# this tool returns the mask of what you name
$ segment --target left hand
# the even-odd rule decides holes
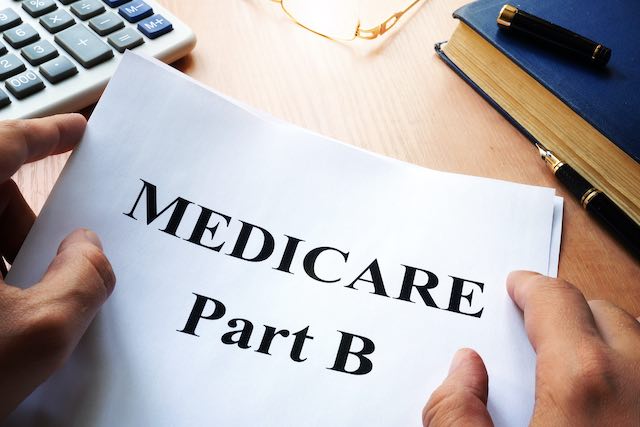
[[[102,304],[111,293],[115,283],[115,277],[96,234],[86,229],[80,229],[73,232],[60,244],[58,252],[40,281],[25,290],[8,285],[0,276],[0,422],[24,399],[56,370],[67,359]],[[23,164],[72,149],[80,140],[87,122],[80,114],[68,114],[39,119],[0,122],[0,253],[11,263],[15,258],[36,217],[20,193],[17,186],[10,178]]]

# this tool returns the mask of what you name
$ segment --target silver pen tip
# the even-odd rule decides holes
[[[547,149],[539,143],[536,142],[535,145],[538,148],[539,152],[540,155],[542,159],[546,159],[550,153],[549,153]]]

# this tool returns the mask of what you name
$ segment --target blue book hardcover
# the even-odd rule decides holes
[[[612,57],[605,70],[591,67],[573,59],[564,57],[541,45],[525,42],[499,30],[495,20],[506,0],[481,0],[462,7],[454,12],[454,17],[465,23],[572,109],[606,137],[637,162],[640,162],[640,26],[635,21],[640,14],[640,1],[636,0],[605,2],[598,0],[577,0],[551,1],[527,0],[511,3],[516,7],[585,36],[612,49]],[[491,99],[446,57],[445,53],[436,44],[436,50],[445,61],[530,139],[530,134]]]

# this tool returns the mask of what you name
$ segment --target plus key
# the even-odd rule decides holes
[[[99,38],[82,25],[75,25],[55,35],[55,40],[61,47],[86,68],[90,68],[112,58],[114,55],[112,49]]]

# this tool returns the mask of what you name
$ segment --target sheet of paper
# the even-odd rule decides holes
[[[557,277],[559,265],[559,258],[561,242],[562,223],[563,213],[563,198],[556,196],[554,200],[554,204],[553,219],[551,241],[549,261],[549,265],[547,275],[551,277]]]
[[[563,198],[556,195],[554,202],[549,261],[548,268],[546,274],[551,277],[557,277],[559,266],[559,258],[561,242],[563,211]],[[289,127],[296,127],[287,123],[263,111],[258,110],[250,106],[240,102],[207,87],[195,80],[190,79],[192,83],[213,92],[220,97],[253,114],[267,121],[286,125]],[[373,153],[367,152],[369,155],[378,156],[390,162],[398,162],[402,164],[406,167],[415,167],[424,170],[423,168]],[[179,71],[173,68],[168,68],[167,71],[184,78],[186,77]],[[307,133],[314,134],[313,132],[300,128]],[[315,135],[331,140],[330,138],[317,134]],[[333,140],[335,143],[340,141]]]
[[[89,227],[99,234],[118,277],[116,290],[67,364],[25,402],[12,416],[7,425],[70,426],[167,426],[234,425],[379,426],[420,425],[421,410],[428,396],[445,377],[452,354],[460,347],[473,347],[484,357],[490,377],[489,407],[496,425],[525,425],[532,411],[535,360],[518,311],[505,292],[505,277],[514,268],[547,272],[557,259],[550,261],[554,210],[554,190],[432,171],[378,156],[249,112],[153,60],[127,53],[91,119],[81,146],[75,151],[13,266],[8,282],[25,287],[41,278],[61,239],[75,227]],[[267,347],[269,331],[282,330]]]

